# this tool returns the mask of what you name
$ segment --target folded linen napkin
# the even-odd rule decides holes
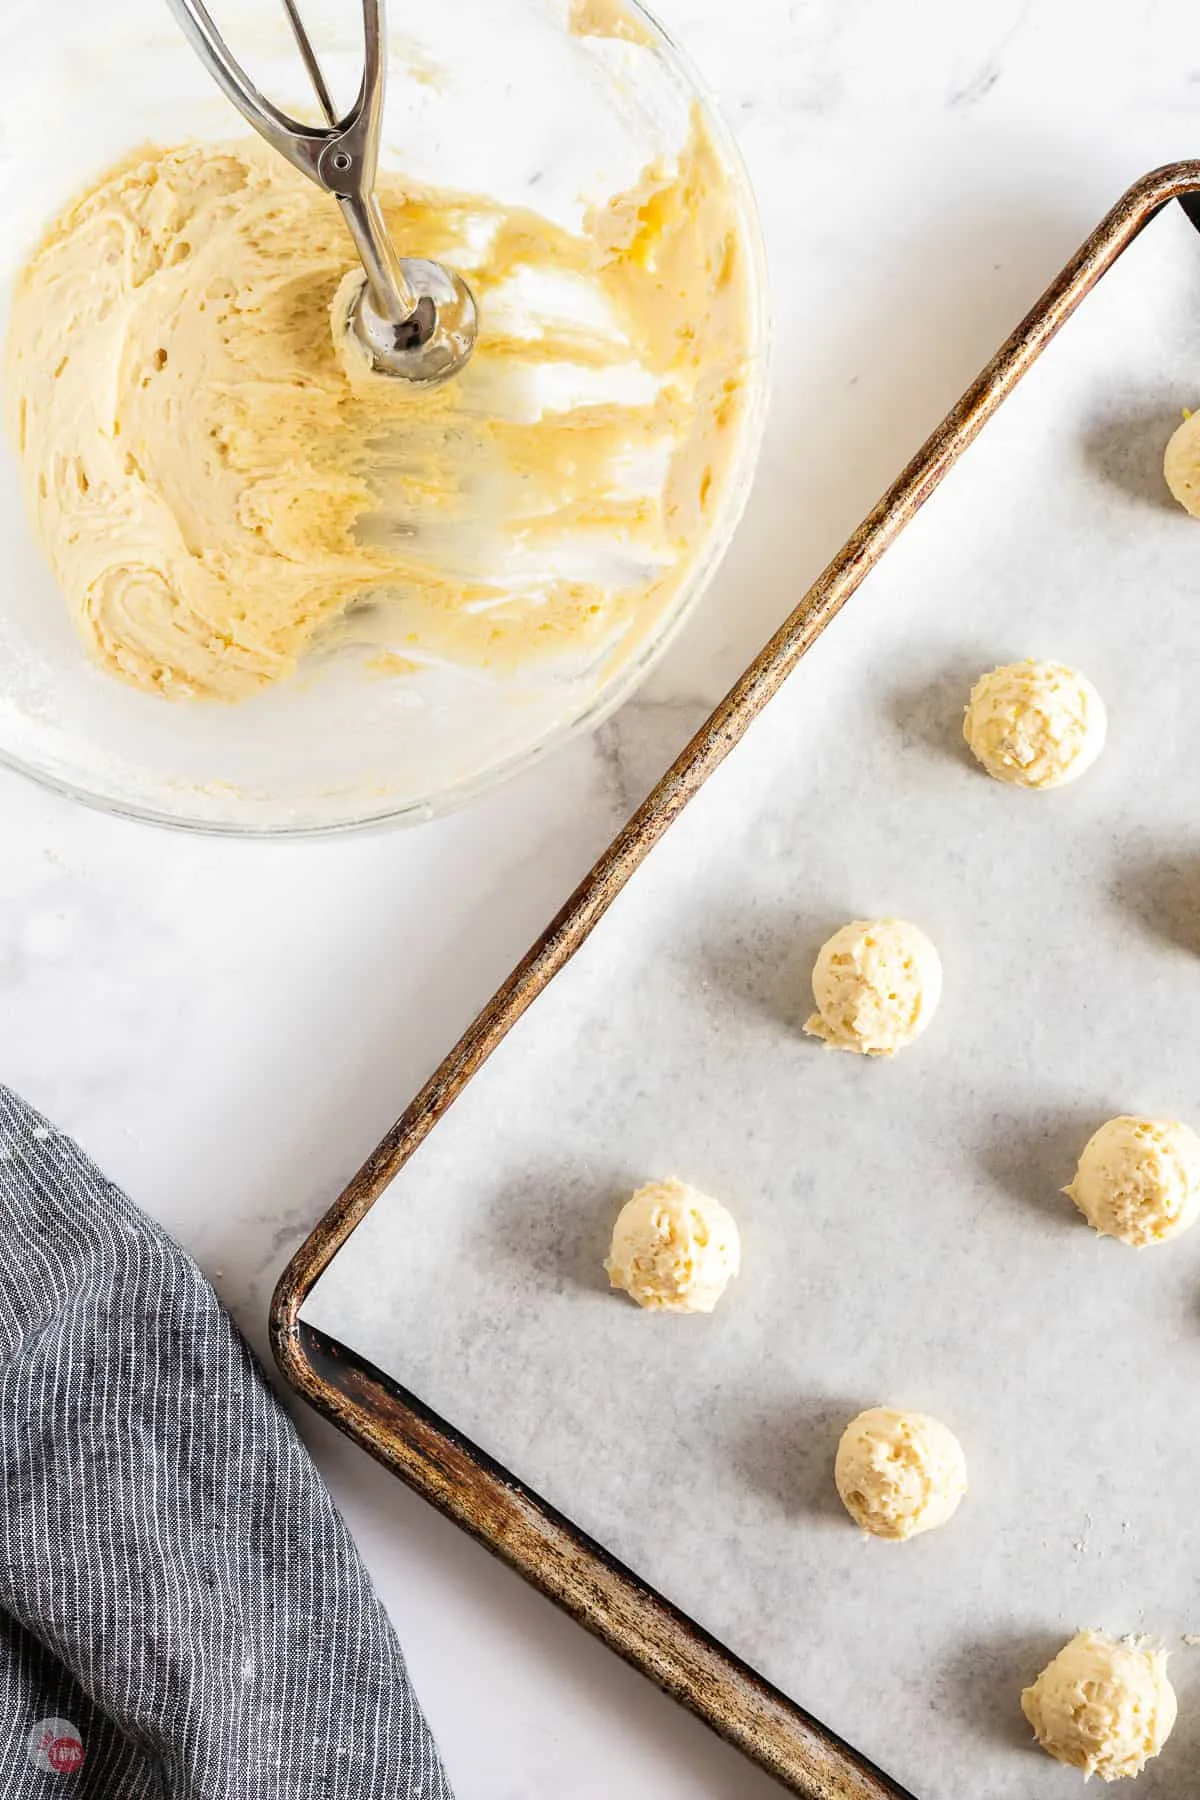
[[[196,1265],[76,1148],[8,1090],[0,1087],[0,1795],[45,1800],[447,1800],[451,1794],[392,1629],[320,1477],[252,1354]]]

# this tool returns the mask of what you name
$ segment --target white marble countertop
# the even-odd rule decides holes
[[[775,293],[774,403],[763,467],[744,527],[712,595],[649,689],[589,743],[574,746],[463,815],[410,832],[304,845],[248,845],[169,835],[83,812],[12,777],[0,778],[5,827],[0,862],[0,1075],[66,1128],[196,1255],[261,1350],[269,1291],[285,1259],[694,726],[1101,213],[1131,179],[1156,163],[1200,152],[1200,43],[1183,0],[1125,9],[1058,0],[988,0],[968,10],[941,0],[754,0],[733,12],[719,0],[663,0],[664,19],[710,77],[742,141],[763,206]],[[300,1419],[395,1618],[461,1800],[754,1800],[777,1790],[329,1429]]]

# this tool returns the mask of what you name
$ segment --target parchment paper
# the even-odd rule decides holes
[[[926,1800],[1069,1800],[1081,1780],[1032,1749],[1019,1692],[1078,1626],[1156,1633],[1171,1650],[1181,1718],[1166,1752],[1138,1783],[1138,1800],[1186,1800],[1200,1781],[1200,1651],[1181,1642],[1200,1622],[1200,1233],[1138,1253],[1095,1237],[1060,1192],[1090,1131],[1122,1110],[1200,1119],[1200,529],[1161,485],[1161,451],[1185,404],[1200,405],[1200,240],[1174,206],[1126,254],[644,867],[567,971],[553,983],[361,1227],[315,1292],[305,1315],[392,1372],[738,1652]],[[800,1036],[815,949],[846,918],[891,913],[920,922],[943,953],[946,997],[926,1037],[891,1064],[840,1055]],[[964,701],[981,669],[1027,655],[1061,658],[1087,671],[1110,705],[1110,747],[1078,786],[1047,795],[1001,788],[973,766],[959,738]],[[643,1180],[672,1172],[726,1199],[743,1228],[744,1272],[712,1319],[649,1316],[606,1290],[601,1265],[617,1206]],[[841,1512],[830,1474],[839,1431],[860,1407],[880,1401],[932,1411],[963,1439],[972,1489],[952,1525],[902,1547],[864,1539]],[[779,568],[780,615],[812,572]]]

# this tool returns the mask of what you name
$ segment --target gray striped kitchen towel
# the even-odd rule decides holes
[[[198,1268],[66,1139],[5,1088],[0,1091],[0,1795],[40,1800],[449,1800],[449,1789],[391,1628],[328,1493],[260,1368]]]

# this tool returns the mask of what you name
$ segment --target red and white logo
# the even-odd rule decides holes
[[[43,1771],[61,1774],[69,1774],[82,1768],[85,1758],[84,1745],[78,1730],[70,1721],[59,1718],[41,1720],[33,1729],[28,1740],[29,1758],[35,1767]]]

